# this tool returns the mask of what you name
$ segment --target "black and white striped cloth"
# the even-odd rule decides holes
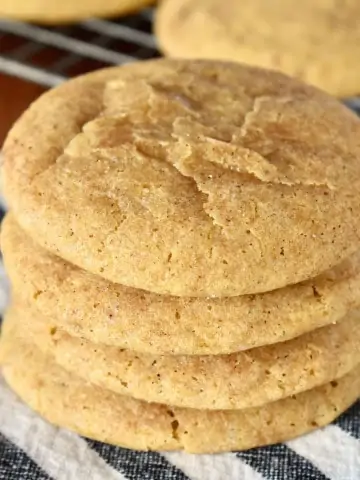
[[[71,432],[52,426],[24,405],[6,385],[0,374],[0,480],[217,480],[360,480],[360,401],[351,408],[330,426],[286,443],[247,451],[215,455],[191,455],[180,452],[162,453],[147,453],[118,448],[83,438]],[[3,312],[9,297],[9,291],[5,273],[0,263],[0,310]],[[1,209],[1,218],[5,212]]]

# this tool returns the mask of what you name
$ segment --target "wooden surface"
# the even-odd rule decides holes
[[[45,88],[36,84],[24,81],[24,80],[0,74],[0,149],[7,132],[13,123],[32,101],[45,91]]]

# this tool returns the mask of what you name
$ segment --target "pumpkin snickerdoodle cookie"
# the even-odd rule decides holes
[[[258,406],[319,386],[346,374],[360,363],[360,312],[354,312],[337,324],[321,328],[290,341],[227,355],[191,356],[165,356],[142,354],[101,344],[70,336],[67,332],[53,326],[52,318],[45,318],[21,302],[16,302],[7,316],[6,322],[26,332],[26,338],[44,353],[53,357],[57,363],[68,371],[100,387],[137,399],[182,407],[204,409],[240,409]]]
[[[48,24],[68,23],[92,17],[106,17],[129,13],[139,10],[140,8],[153,3],[152,0],[65,0],[58,1],[40,0],[0,0],[0,18],[7,18],[31,21]]]
[[[82,337],[96,343],[101,343],[140,352],[158,354],[225,354],[268,344],[285,341],[315,329],[338,321],[350,311],[360,306],[360,253],[358,252],[335,267],[308,281],[263,294],[242,296],[220,299],[179,297],[160,295],[115,284],[83,270],[46,251],[27,235],[16,222],[13,215],[9,213],[3,221],[1,233],[1,244],[6,268],[14,288],[28,304],[33,305],[40,314],[52,320],[53,324],[75,336]]]
[[[88,437],[129,448],[145,450],[183,450],[196,453],[207,453],[245,449],[287,440],[329,423],[357,399],[360,392],[360,382],[359,367],[337,380],[311,390],[260,407],[241,410],[207,410],[187,409],[140,401],[95,386],[66,371],[56,364],[51,357],[45,355],[12,330],[7,330],[0,345],[0,354],[4,377],[17,394],[29,405],[54,424],[71,429]]]
[[[231,296],[268,291],[310,278],[342,261],[358,249],[360,233],[360,122],[356,115],[322,92],[279,73],[231,63],[161,59],[104,70],[75,79],[45,94],[35,102],[13,127],[4,145],[3,175],[5,196],[20,224],[40,244],[74,264],[114,282],[158,293],[185,296]]]
[[[347,96],[359,94],[360,90],[358,67],[354,59],[360,57],[360,31],[359,27],[360,5],[358,0],[335,1],[331,0],[304,0],[295,6],[293,0],[250,0],[234,1],[212,0],[162,0],[156,16],[155,30],[162,50],[170,56],[186,58],[210,58],[245,62],[250,64],[278,70],[317,86],[337,96]]]

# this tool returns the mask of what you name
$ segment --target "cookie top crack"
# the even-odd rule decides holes
[[[71,81],[44,95],[30,107],[12,129],[4,146],[4,191],[18,221],[31,236],[47,249],[73,263],[114,282],[163,294],[220,297],[268,291],[307,279],[336,264],[357,250],[359,243],[360,123],[356,116],[333,99],[315,89],[278,73],[236,64],[202,61],[157,60],[99,71]]]

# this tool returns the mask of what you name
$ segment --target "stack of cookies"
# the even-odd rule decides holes
[[[192,452],[214,452],[247,448],[285,440],[331,422],[360,396],[360,313],[356,310],[360,303],[360,119],[324,93],[281,74],[237,64],[202,61],[159,60],[103,70],[75,79],[41,96],[12,128],[4,147],[3,188],[11,209],[2,227],[1,246],[13,289],[13,300],[4,323],[0,345],[3,373],[8,383],[23,400],[51,422],[105,442],[138,449],[182,449]]]

